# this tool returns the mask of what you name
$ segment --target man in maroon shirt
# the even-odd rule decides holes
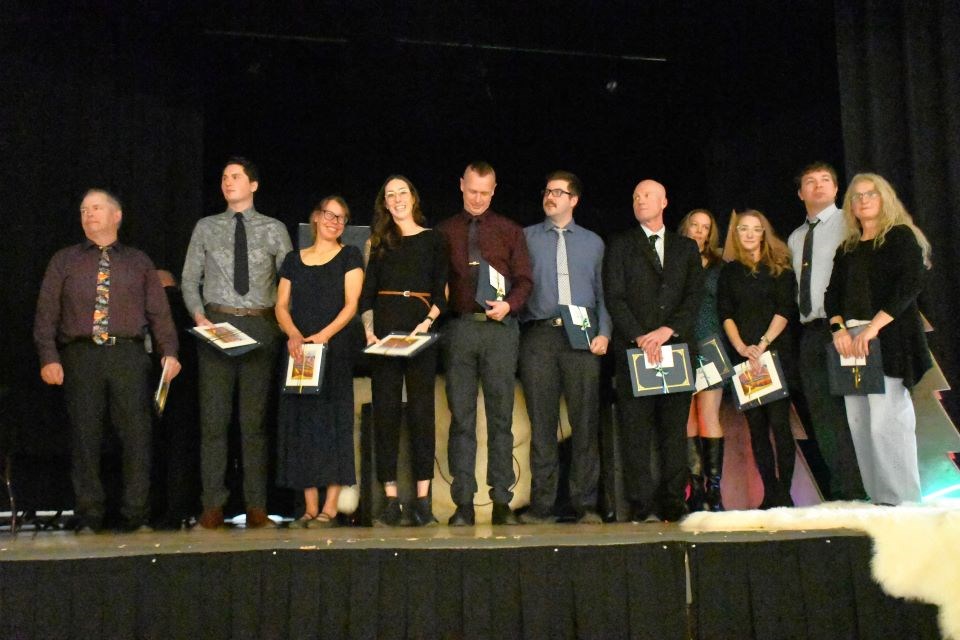
[[[41,286],[34,326],[34,338],[41,365],[41,377],[48,385],[63,385],[72,432],[72,477],[79,521],[78,532],[95,532],[102,528],[104,512],[104,493],[100,480],[100,456],[104,418],[108,411],[123,448],[123,530],[147,530],[151,429],[149,377],[151,363],[143,345],[147,326],[151,328],[169,380],[180,372],[177,336],[167,299],[150,259],[143,252],[119,243],[117,236],[123,214],[118,199],[107,191],[93,188],[86,193],[79,209],[86,241],[58,251],[50,261]]]
[[[476,480],[476,419],[478,384],[483,386],[488,438],[487,482],[493,503],[492,524],[518,524],[509,504],[513,496],[511,488],[514,484],[512,418],[519,339],[517,314],[526,302],[532,287],[531,266],[522,227],[489,209],[496,185],[495,171],[487,162],[474,162],[467,167],[460,181],[464,210],[437,226],[449,244],[449,307],[453,316],[445,331],[446,394],[452,416],[448,446],[449,467],[453,477],[451,495],[458,508],[449,521],[450,526],[467,526],[475,523],[473,500],[478,488]],[[488,299],[477,300],[478,284],[486,286],[498,275],[503,276],[503,285],[492,289]]]

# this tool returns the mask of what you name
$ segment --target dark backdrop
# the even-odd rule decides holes
[[[468,160],[487,158],[499,172],[494,206],[525,225],[540,218],[539,194],[545,172],[560,167],[579,173],[586,185],[577,220],[605,236],[633,225],[629,196],[638,180],[653,176],[668,186],[670,226],[692,207],[707,206],[725,223],[731,208],[750,206],[766,211],[784,237],[804,216],[791,179],[799,166],[819,158],[854,171],[871,158],[862,149],[889,148],[899,153],[877,167],[898,181],[902,143],[874,144],[890,128],[849,107],[851,89],[874,101],[890,67],[913,82],[894,91],[901,101],[885,103],[884,113],[913,140],[911,181],[923,174],[926,189],[902,193],[948,265],[956,191],[957,153],[945,145],[957,92],[938,94],[959,56],[932,41],[905,50],[892,44],[909,37],[914,11],[878,21],[863,18],[878,10],[837,6],[828,0],[753,2],[609,2],[605,3],[405,2],[388,7],[353,3],[306,3],[295,10],[252,3],[210,3],[188,13],[139,7],[120,13],[89,3],[81,9],[12,8],[0,17],[0,65],[5,93],[0,105],[0,139],[4,168],[0,189],[5,244],[0,384],[15,391],[0,419],[20,426],[21,445],[62,451],[63,417],[57,392],[42,387],[30,334],[36,294],[45,264],[55,250],[82,237],[76,210],[84,188],[99,184],[119,191],[126,206],[122,239],[145,249],[158,264],[178,273],[194,221],[223,207],[218,181],[224,156],[237,152],[254,158],[263,170],[257,208],[295,227],[321,196],[338,191],[351,203],[357,223],[368,222],[374,195],[388,173],[403,172],[419,187],[428,217],[435,222],[459,209],[458,178]],[[838,83],[837,43],[860,42],[857,29],[865,29],[896,63],[866,64],[877,52],[840,55],[844,82]],[[942,335],[954,335],[957,298],[943,296],[933,315]],[[926,101],[917,101],[917,83],[942,97],[940,121],[929,121]],[[906,73],[902,58],[936,57],[919,78]],[[939,345],[951,379],[957,380],[955,346]],[[919,143],[942,139],[940,155],[927,156]],[[923,34],[937,28],[927,15]],[[842,34],[835,29],[835,9],[842,22]]]

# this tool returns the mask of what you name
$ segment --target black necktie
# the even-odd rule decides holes
[[[236,213],[235,218],[236,222],[235,231],[234,258],[234,288],[236,292],[242,296],[246,294],[249,290],[249,274],[248,261],[247,240],[244,222],[241,213]]]
[[[662,268],[662,263],[660,259],[659,254],[656,249],[657,243],[659,239],[658,235],[655,234],[648,236],[648,240],[653,251],[658,265]]]
[[[811,283],[813,240],[815,228],[819,221],[819,219],[807,222],[808,227],[808,231],[804,240],[802,252],[802,259],[799,290],[799,306],[801,315],[805,316],[810,314],[812,309],[811,292]]]
[[[471,291],[476,291],[480,277],[479,266],[479,262],[481,258],[481,253],[479,241],[479,219],[476,217],[470,217],[468,228],[468,257],[469,279]]]

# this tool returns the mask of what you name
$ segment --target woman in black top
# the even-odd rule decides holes
[[[344,329],[356,313],[363,280],[362,257],[357,247],[343,246],[339,238],[350,215],[346,204],[339,196],[331,196],[318,203],[310,218],[315,240],[310,248],[289,252],[281,266],[276,314],[279,325],[288,338],[287,347],[290,356],[302,358],[304,343],[327,344],[326,361],[320,393],[316,395],[281,394],[279,404],[278,459],[278,485],[304,490],[305,513],[289,526],[296,528],[335,526],[340,487],[356,483],[353,437],[354,416],[352,363],[359,346]],[[318,487],[326,487],[325,498],[321,508]]]
[[[789,248],[776,236],[767,218],[757,210],[733,213],[725,245],[724,258],[731,261],[722,268],[718,285],[718,312],[731,346],[755,368],[761,355],[774,343],[784,369],[791,366],[791,341],[787,319],[796,316],[796,280],[790,268]],[[794,506],[790,494],[795,458],[795,446],[789,420],[790,398],[783,398],[745,411],[755,460],[764,486],[764,497],[759,509],[780,506]],[[776,445],[776,460],[770,442],[771,431]]]
[[[848,235],[837,251],[825,302],[836,349],[842,356],[863,357],[869,353],[869,340],[879,338],[885,386],[885,393],[845,397],[848,420],[865,488],[874,502],[888,504],[919,501],[921,497],[915,430],[916,418],[909,391],[932,365],[917,304],[925,269],[930,267],[930,244],[915,224],[889,183],[876,174],[859,174],[853,178],[844,198],[844,214]]]
[[[442,235],[424,227],[426,223],[415,187],[404,176],[390,176],[382,186],[376,199],[361,306],[367,343],[371,344],[391,332],[427,333],[446,306],[447,258]],[[417,498],[409,515],[413,525],[422,526],[436,523],[430,501],[430,483],[434,474],[435,434],[435,385],[437,349],[431,346],[411,358],[374,356],[371,365],[377,477],[384,486],[387,504],[374,524],[393,526],[400,524],[403,510],[397,495],[397,461],[403,388],[406,384],[406,418],[411,440],[413,474],[417,487]]]

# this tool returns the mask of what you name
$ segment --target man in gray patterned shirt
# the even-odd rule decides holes
[[[259,185],[256,166],[246,158],[234,157],[228,160],[222,175],[221,188],[228,207],[225,212],[205,217],[198,221],[189,245],[182,275],[182,292],[187,309],[198,326],[227,321],[260,342],[261,346],[241,356],[227,356],[209,345],[200,345],[198,351],[201,440],[202,514],[199,522],[203,528],[214,529],[224,525],[223,506],[229,496],[224,481],[228,451],[227,435],[236,391],[242,446],[244,494],[248,528],[273,526],[266,511],[267,444],[264,423],[267,400],[272,384],[280,335],[274,314],[277,291],[277,273],[285,256],[292,248],[288,231],[281,221],[260,214],[254,208],[253,197]]]

